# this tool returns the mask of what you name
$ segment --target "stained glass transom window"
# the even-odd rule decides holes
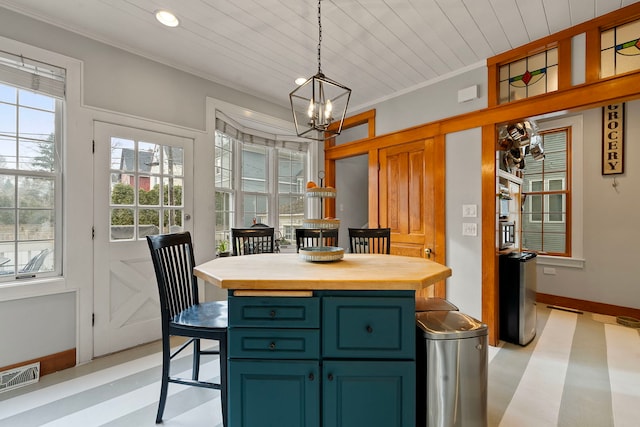
[[[499,102],[500,104],[543,94],[557,90],[558,86],[558,58],[557,47],[537,54],[529,56],[502,66],[499,69]]]
[[[640,69],[640,20],[638,20],[612,28],[601,33],[601,77],[603,78],[621,74]]]

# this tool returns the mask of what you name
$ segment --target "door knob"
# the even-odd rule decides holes
[[[432,250],[431,248],[425,248],[424,252],[425,252],[426,257],[429,259],[431,258]]]

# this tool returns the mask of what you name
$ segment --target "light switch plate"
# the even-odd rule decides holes
[[[465,204],[463,205],[462,206],[462,216],[465,217],[473,217],[473,218],[477,217],[477,205],[473,204]]]
[[[463,223],[462,226],[462,235],[465,236],[477,236],[477,224],[475,223]]]

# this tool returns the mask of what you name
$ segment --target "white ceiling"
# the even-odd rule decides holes
[[[411,90],[484,63],[485,59],[640,0],[323,0],[322,5],[322,70],[328,77],[352,88],[351,106],[357,109]],[[0,0],[0,5],[75,32],[243,91],[284,106],[289,104],[288,93],[295,88],[295,77],[309,77],[317,72],[318,21],[317,0]],[[178,28],[165,28],[155,20],[154,12],[159,9],[172,10],[182,22]]]

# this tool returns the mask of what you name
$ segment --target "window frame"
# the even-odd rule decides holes
[[[245,208],[245,198],[250,197],[255,199],[255,207],[259,204],[258,199],[262,197],[266,198],[266,213],[255,212],[253,214],[253,219],[254,223],[276,224],[273,220],[274,216],[273,212],[277,202],[277,199],[273,197],[273,183],[274,169],[273,165],[275,152],[274,148],[259,144],[253,144],[235,140],[235,147],[237,147],[239,168],[235,172],[237,173],[235,182],[238,184],[238,192],[236,200],[239,207],[236,211],[236,217],[235,219],[237,224],[246,224],[242,227],[250,227],[244,221],[247,212]],[[245,184],[251,181],[262,182],[262,178],[252,178],[246,175],[244,167],[245,153],[250,152],[253,147],[264,150],[264,169],[265,173],[264,180],[264,191],[245,189]]]
[[[294,152],[300,152],[304,154],[303,164],[304,172],[304,182],[295,184],[300,193],[286,193],[288,195],[304,197],[304,191],[309,174],[309,159],[312,154],[309,148],[305,151],[291,149],[286,147],[273,147],[260,144],[244,142],[225,133],[232,141],[232,155],[231,188],[215,188],[215,193],[229,193],[232,205],[230,211],[230,228],[250,226],[244,223],[245,209],[244,196],[253,196],[257,197],[266,196],[267,200],[267,214],[265,218],[256,217],[256,221],[265,223],[275,229],[277,235],[281,234],[280,229],[289,225],[280,225],[279,204],[281,195],[285,193],[279,193],[279,153],[284,150]],[[243,173],[242,169],[244,148],[245,145],[250,145],[264,147],[266,156],[266,192],[249,191],[243,189]],[[224,239],[230,240],[230,230],[223,230],[215,229],[216,246]],[[218,138],[218,134],[225,134],[217,128],[214,132],[214,138]],[[219,148],[214,144],[214,164],[217,155],[215,151]],[[306,216],[307,206],[305,202],[303,216]]]
[[[108,204],[109,208],[109,243],[125,242],[145,240],[147,235],[170,233],[184,230],[184,218],[185,212],[184,187],[186,179],[184,166],[185,146],[167,144],[165,141],[147,141],[137,136],[124,138],[112,136],[109,142],[111,152],[109,173],[110,177],[110,187]],[[113,199],[115,185],[127,183],[122,181],[123,177],[130,181],[127,185],[132,188],[133,199],[131,203],[115,203]],[[114,212],[131,210],[132,224],[114,224]],[[119,158],[121,166],[124,158],[123,153],[126,150],[131,153],[132,167],[128,168],[113,168],[113,161]],[[142,191],[149,192],[153,191],[157,185],[158,193],[156,202],[146,204],[142,197]],[[170,169],[168,152],[179,149],[182,163],[177,163]],[[149,170],[141,170],[140,166],[142,162],[140,158],[141,153],[149,153],[153,153],[152,158],[153,162],[148,163]],[[131,236],[114,238],[118,226],[131,226]],[[180,204],[174,204],[169,201],[169,196],[179,187],[181,198]],[[166,222],[165,214],[168,218],[172,212],[180,212],[179,219],[175,222]],[[133,143],[133,148],[122,146],[117,147],[113,145],[114,141],[129,142]],[[114,148],[122,150],[119,157],[113,157]],[[144,179],[148,180],[148,189],[144,190]],[[155,221],[147,222],[154,217],[158,223],[156,227]],[[173,180],[179,181],[181,185],[176,185]],[[113,180],[113,176],[118,176],[117,180]],[[165,201],[165,190],[168,194]],[[153,230],[154,225],[158,230]]]
[[[533,215],[539,214],[539,212],[534,212],[530,203],[526,214],[529,215],[529,222],[537,224],[546,223],[550,223],[559,224],[566,223],[567,218],[566,211],[566,195],[564,191],[549,190],[549,183],[552,181],[561,181],[563,189],[566,182],[566,178],[550,178],[544,180],[543,189],[539,191],[532,189],[532,184],[542,182],[543,180],[529,180],[529,186],[528,197],[542,197],[543,202],[542,206],[550,207],[550,196],[560,195],[562,199],[562,213],[563,219],[558,221],[550,219],[550,213],[548,209],[545,212],[541,220],[533,219]]]
[[[538,233],[541,237],[541,242],[544,242],[544,224],[565,224],[564,231],[565,247],[563,252],[550,252],[539,249],[526,248],[523,244],[523,249],[542,255],[570,258],[574,256],[572,245],[573,235],[579,231],[574,229],[572,218],[573,214],[573,196],[574,190],[572,177],[575,172],[573,165],[573,143],[574,134],[573,130],[574,124],[564,124],[555,126],[551,126],[539,132],[543,139],[545,135],[562,132],[566,133],[565,162],[565,172],[564,177],[555,177],[545,178],[544,168],[540,179],[528,179],[529,187],[525,197],[530,198],[526,211],[522,213],[527,215],[529,224],[543,225]],[[551,220],[548,213],[549,199],[553,195],[562,195],[562,212],[563,220],[559,221]],[[543,210],[547,207],[540,220],[534,220],[532,216],[536,214],[532,209],[532,197],[541,197]],[[564,190],[549,190],[549,182],[562,180]],[[520,241],[524,242],[524,235],[532,232],[525,230],[524,220],[520,232]],[[543,182],[542,191],[532,191],[533,183],[539,183]]]
[[[14,272],[0,275],[0,286],[17,280],[62,277],[63,273],[62,265],[63,253],[63,225],[64,221],[63,212],[63,160],[64,123],[66,100],[48,93],[30,90],[11,82],[1,81],[2,85],[14,88],[17,92],[15,103],[1,103],[14,106],[16,111],[16,126],[15,133],[17,148],[23,139],[20,135],[20,110],[24,108],[39,110],[38,108],[20,103],[20,90],[51,98],[54,104],[54,136],[53,147],[54,151],[53,171],[46,171],[15,168],[0,168],[0,174],[14,177],[15,204],[11,209],[15,212],[14,233],[13,243],[14,247]],[[31,240],[21,240],[18,234],[20,205],[18,195],[18,180],[25,177],[32,178],[45,178],[52,179],[54,187],[53,202],[53,243],[53,254],[46,257],[53,256],[51,270],[39,271],[20,272],[18,263],[19,247],[20,242],[27,242]],[[30,255],[30,260],[36,257]],[[8,138],[13,138],[10,134]]]

